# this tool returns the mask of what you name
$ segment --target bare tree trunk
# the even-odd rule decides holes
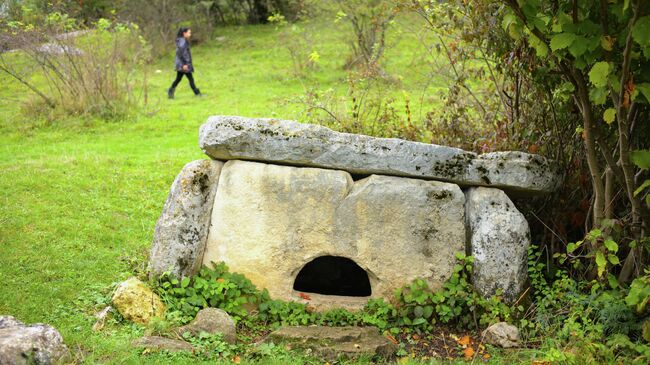
[[[585,150],[588,165],[592,182],[594,196],[593,211],[593,218],[592,227],[598,227],[604,217],[605,205],[605,190],[603,182],[601,169],[596,152],[596,146],[594,132],[594,123],[593,114],[586,84],[584,77],[580,70],[571,69],[572,75],[576,83],[577,89],[576,101],[580,109],[583,119]]]
[[[613,219],[613,208],[614,198],[613,194],[614,186],[614,179],[615,177],[613,171],[610,167],[607,167],[605,171],[605,219]]]

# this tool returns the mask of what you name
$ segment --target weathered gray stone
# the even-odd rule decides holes
[[[22,325],[24,324],[22,322],[17,320],[15,317],[11,316],[0,316],[0,329],[11,327],[23,326]]]
[[[223,168],[212,214],[211,226],[203,261],[207,266],[212,262],[225,262],[232,271],[243,274],[259,287],[268,289],[272,297],[287,300],[301,300],[299,294],[292,289],[296,277],[305,264],[321,256],[345,257],[352,260],[367,272],[372,289],[372,297],[392,298],[394,291],[416,279],[423,279],[434,289],[440,288],[452,273],[456,252],[465,250],[464,195],[457,185],[433,181],[386,176],[374,175],[355,182],[348,172],[313,168],[301,168],[242,161],[228,161]],[[310,304],[318,307],[317,296],[313,295]],[[327,297],[324,304],[337,302],[331,296]],[[361,300],[356,306],[364,306]]]
[[[220,173],[223,163],[209,160],[199,160],[187,164],[175,179],[161,215],[156,225],[149,265],[150,271],[155,274],[170,272],[177,276],[190,276],[199,271],[208,231],[211,211]]]
[[[0,364],[61,364],[69,358],[69,352],[63,341],[63,339],[56,329],[48,325],[42,324],[38,324],[26,325],[10,316],[0,316]]]
[[[156,294],[141,281],[133,277],[119,284],[112,298],[112,302],[118,312],[126,319],[141,324],[147,324],[154,317],[161,317],[164,315],[165,307],[158,295]]]
[[[376,174],[402,176],[432,179],[456,183],[463,186],[491,186],[522,193],[547,193],[555,190],[559,183],[559,176],[553,166],[542,157],[519,152],[492,153],[480,155],[454,148],[395,139],[376,138],[367,136],[335,132],[325,127],[275,119],[257,119],[223,116],[213,116],[200,129],[200,146],[208,156],[219,160],[241,159],[301,166],[319,167],[343,170],[356,174]]]
[[[505,348],[509,348],[518,347],[520,342],[520,336],[519,331],[516,327],[505,322],[499,322],[488,327],[483,333],[483,341],[489,344]]]
[[[264,342],[281,342],[288,343],[299,349],[308,350],[327,360],[335,360],[340,357],[351,358],[362,356],[373,356],[377,355],[387,358],[393,357],[397,346],[385,337],[379,334],[378,328],[372,327],[339,327],[317,326],[303,327],[290,326],[280,328],[269,335]]]
[[[185,341],[173,339],[157,336],[146,336],[133,341],[132,345],[135,347],[140,347],[145,348],[156,351],[165,350],[170,352],[189,351],[193,351],[193,346]]]
[[[481,295],[488,297],[495,294],[498,288],[502,290],[505,301],[514,302],[523,289],[527,276],[527,249],[530,244],[529,227],[525,218],[517,209],[505,193],[497,189],[479,187],[469,189],[466,193],[466,213],[469,235],[470,252],[474,257],[473,282],[474,286]]]
[[[175,332],[181,335],[187,332],[197,337],[202,331],[210,334],[223,334],[223,341],[234,344],[237,341],[235,324],[232,318],[223,310],[216,308],[206,308],[199,311],[195,319],[190,324],[178,328]]]

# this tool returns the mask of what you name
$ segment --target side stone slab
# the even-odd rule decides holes
[[[325,127],[275,119],[258,119],[224,116],[213,116],[201,127],[199,136],[200,146],[209,157],[221,160],[241,159],[282,164],[336,169],[363,175],[377,174],[432,179],[455,183],[464,186],[489,186],[526,194],[547,193],[555,190],[559,184],[560,178],[553,166],[541,156],[518,152],[497,152],[481,155],[455,148],[395,139],[377,138],[368,136],[335,132]]]
[[[469,189],[466,193],[466,213],[470,252],[474,256],[473,283],[475,288],[484,298],[494,295],[499,289],[503,291],[503,296],[506,301],[511,302],[517,300],[524,287],[527,277],[527,250],[530,244],[530,233],[527,221],[504,192],[497,189],[479,187]]]
[[[156,225],[150,257],[149,268],[153,274],[161,274],[165,272],[170,272],[175,275],[184,277],[193,275],[200,269],[210,222],[210,216],[223,163],[219,161],[209,160],[198,160],[186,164],[174,181],[161,215]]]
[[[374,175],[354,182],[349,173],[343,171],[312,168],[301,168],[235,160],[226,163],[221,175],[212,213],[211,226],[203,262],[206,266],[213,262],[225,262],[232,271],[243,274],[259,287],[268,289],[273,298],[292,300],[297,298],[292,288],[297,274],[307,263],[320,256],[335,256],[350,258],[368,273],[373,297],[390,298],[395,290],[417,279],[423,279],[436,290],[450,277],[455,261],[455,253],[465,249],[464,196],[458,185],[433,181]]]

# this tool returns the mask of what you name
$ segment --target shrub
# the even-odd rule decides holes
[[[61,13],[53,12],[41,18],[36,18],[33,23],[14,21],[6,22],[0,34],[0,42],[15,51],[0,53],[0,70],[6,73],[32,91],[51,112],[61,112],[68,115],[91,115],[109,119],[121,118],[137,106],[137,99],[133,91],[135,79],[134,75],[140,66],[147,62],[149,57],[147,44],[139,34],[139,28],[135,25],[100,19],[87,28],[81,26],[77,20]]]

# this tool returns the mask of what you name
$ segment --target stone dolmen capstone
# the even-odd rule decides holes
[[[360,308],[372,297],[391,298],[395,290],[420,278],[433,289],[439,288],[451,275],[457,251],[476,255],[473,282],[480,293],[488,297],[500,290],[508,301],[516,300],[526,281],[526,250],[530,242],[527,222],[506,194],[535,195],[553,191],[559,184],[560,178],[550,162],[539,156],[518,152],[498,152],[480,155],[449,147],[335,132],[324,127],[272,119],[251,119],[239,117],[212,117],[200,129],[200,146],[214,161],[196,161],[187,165],[176,179],[157,225],[149,266],[153,275],[168,272],[181,276],[191,276],[203,265],[224,262],[233,271],[245,274],[257,287],[264,288],[276,299],[306,301],[318,309],[334,307]]]
[[[519,152],[496,152],[479,155],[456,148],[408,141],[336,132],[322,126],[272,119],[258,119],[216,116],[211,118],[201,127],[199,136],[200,146],[207,155],[218,160],[240,159],[299,166],[305,166],[335,169],[363,175],[376,174],[412,177],[450,182],[463,186],[487,186],[527,193],[547,193],[555,190],[560,181],[552,166],[540,156]]]

